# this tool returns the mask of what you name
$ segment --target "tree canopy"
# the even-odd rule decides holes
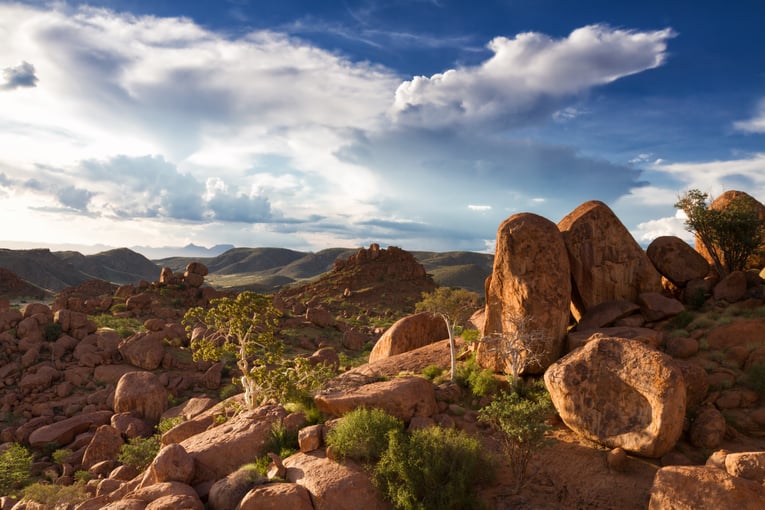
[[[751,255],[757,253],[765,239],[765,224],[760,218],[753,199],[747,195],[735,196],[725,207],[712,208],[707,205],[708,194],[696,189],[691,189],[679,197],[675,207],[683,211],[687,218],[685,222],[687,230],[695,234],[697,238],[707,251],[712,259],[716,272],[722,277],[734,271],[746,269],[747,261]]]

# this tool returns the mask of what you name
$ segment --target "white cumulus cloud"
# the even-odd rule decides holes
[[[452,69],[429,77],[418,76],[401,84],[396,92],[393,110],[396,119],[401,122],[429,127],[442,127],[458,122],[474,123],[487,122],[513,125],[556,112],[561,99],[582,93],[593,87],[609,83],[622,77],[660,66],[666,59],[667,40],[675,35],[671,29],[648,32],[614,29],[605,25],[590,25],[575,30],[566,38],[556,40],[544,34],[531,32],[519,34],[513,38],[496,37],[488,45],[494,56],[477,66]]]

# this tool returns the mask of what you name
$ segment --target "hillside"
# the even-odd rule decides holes
[[[156,265],[169,267],[175,272],[182,272],[187,264],[193,261],[205,263],[210,272],[207,278],[208,283],[215,287],[236,290],[252,290],[260,292],[271,292],[292,283],[315,279],[331,270],[335,261],[349,257],[358,250],[350,248],[330,248],[315,253],[294,251],[278,248],[235,248],[215,257],[206,258],[174,257],[156,260]],[[423,252],[411,252],[416,260],[424,266],[427,271],[438,285],[465,288],[483,294],[484,280],[491,272],[493,261],[493,255],[473,252]]]
[[[128,248],[114,249],[91,255],[84,255],[76,251],[51,251],[47,249],[18,250],[0,249],[0,267],[8,270],[32,285],[49,292],[57,292],[67,287],[79,285],[88,280],[97,279],[118,284],[136,283],[142,280],[150,281],[156,278],[161,267],[169,267],[176,273],[182,273],[190,262],[201,262],[209,268],[207,283],[213,287],[231,290],[253,290],[259,292],[272,292],[291,284],[313,280],[330,271],[336,260],[347,258],[358,250],[349,248],[332,248],[313,253],[279,248],[233,248],[215,257],[172,257],[152,261]],[[439,285],[464,288],[483,294],[484,280],[491,273],[493,255],[468,252],[412,252],[415,258]]]

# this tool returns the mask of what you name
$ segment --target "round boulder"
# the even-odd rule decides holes
[[[115,413],[130,412],[143,419],[157,423],[168,406],[168,398],[167,391],[156,375],[150,372],[128,372],[119,379],[115,392],[114,403],[114,409]]]
[[[675,365],[670,357],[637,341],[615,338],[599,338],[572,352],[551,366],[544,375],[544,380],[555,407],[566,425],[581,436],[612,448],[620,447],[627,451],[646,457],[658,458],[672,449],[682,433],[686,406],[686,390],[681,370]]]
[[[445,322],[440,316],[426,312],[423,312],[407,316],[399,320],[384,332],[373,348],[369,358],[370,363],[419,348],[429,344],[449,337]]]

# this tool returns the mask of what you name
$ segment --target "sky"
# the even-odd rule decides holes
[[[556,222],[588,199],[605,201],[643,246],[661,234],[691,238],[673,205],[684,191],[695,187],[714,197],[729,189],[743,190],[765,203],[765,4],[759,0],[703,1],[434,0],[344,1],[282,0],[96,0],[92,2],[0,1],[0,248],[75,245],[84,253],[125,246],[272,246],[307,251],[381,243],[410,250],[493,251],[498,224],[513,214],[530,211]]]

